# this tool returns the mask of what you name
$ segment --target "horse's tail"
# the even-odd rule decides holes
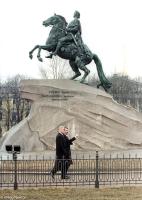
[[[106,77],[103,71],[102,64],[99,58],[96,54],[93,54],[93,59],[96,65],[99,78],[101,83],[97,85],[98,89],[100,85],[101,86],[105,89],[105,91],[110,88],[112,84]]]

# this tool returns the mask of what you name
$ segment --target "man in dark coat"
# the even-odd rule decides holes
[[[51,175],[54,180],[54,175],[55,175],[57,171],[61,171],[61,178],[64,179],[68,179],[71,177],[67,176],[67,171],[70,165],[70,161],[71,155],[70,146],[75,139],[69,140],[66,135],[65,131],[65,127],[64,126],[60,126],[58,130],[58,133],[56,137],[56,158],[54,166],[52,170],[51,171]]]
[[[55,175],[57,171],[61,171],[61,178],[63,179],[67,179],[70,178],[66,175],[67,169],[67,162],[66,158],[68,157],[68,154],[66,146],[67,146],[66,144],[66,140],[64,136],[64,126],[60,126],[58,130],[58,133],[56,137],[56,158],[54,166],[52,170],[51,171],[51,175],[54,180],[54,175]]]

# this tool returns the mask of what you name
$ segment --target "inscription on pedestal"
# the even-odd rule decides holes
[[[67,91],[62,90],[58,91],[60,90],[50,90],[48,93],[47,97],[51,99],[53,101],[66,101],[73,97],[74,97],[75,93],[70,91],[65,90]]]

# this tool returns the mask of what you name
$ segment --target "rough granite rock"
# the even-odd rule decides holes
[[[55,149],[55,139],[57,132],[58,125],[65,125],[69,127],[71,137],[78,133],[79,137],[75,142],[73,149],[78,150],[105,150],[142,148],[142,114],[130,107],[127,107],[119,104],[107,93],[93,87],[69,80],[23,80],[21,83],[21,87],[22,97],[28,99],[32,100],[32,107],[28,117],[8,131],[1,140],[1,150],[3,152],[6,144],[19,144],[24,152],[29,151],[42,151],[47,149],[51,150]]]

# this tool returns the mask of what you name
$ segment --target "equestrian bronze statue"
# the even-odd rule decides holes
[[[98,56],[90,51],[90,50],[85,43],[84,45],[81,35],[82,33],[81,26],[79,18],[80,18],[80,13],[76,10],[74,14],[74,19],[68,24],[63,16],[59,15],[55,15],[51,17],[44,21],[43,20],[43,24],[45,27],[52,26],[48,37],[45,45],[37,45],[29,52],[29,56],[32,60],[33,55],[32,55],[35,50],[38,49],[38,53],[37,56],[38,60],[42,62],[43,61],[40,55],[41,50],[45,50],[51,53],[50,54],[50,55],[46,57],[52,59],[52,56],[56,56],[57,55],[62,58],[65,59],[69,60],[69,63],[71,67],[75,74],[72,78],[71,76],[71,80],[73,80],[81,75],[80,70],[84,71],[84,74],[80,82],[83,83],[90,72],[87,68],[86,65],[90,63],[93,59],[95,63],[97,68],[98,75],[100,80],[100,84],[97,85],[97,87],[102,86],[106,92],[111,86],[111,84],[104,74],[101,62]]]

